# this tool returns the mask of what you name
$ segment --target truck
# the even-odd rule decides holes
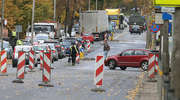
[[[48,34],[51,39],[58,38],[59,36],[60,31],[59,33],[60,29],[59,31],[60,27],[60,24],[54,21],[44,21],[42,22],[34,23],[34,35],[41,34],[39,33]],[[31,27],[32,26],[28,26],[26,33],[26,37],[31,37],[32,36]]]
[[[124,28],[123,25],[124,15],[125,14],[121,13],[121,10],[117,8],[118,9],[105,9],[106,13],[108,16],[109,23],[112,24],[114,30],[115,29],[123,29]]]
[[[143,16],[139,15],[131,15],[129,18],[129,23],[128,21],[129,27],[129,31],[130,33],[134,33],[133,27],[138,25],[139,29],[140,32],[138,33],[142,33],[146,28],[145,19]]]
[[[92,10],[88,11],[82,12],[80,14],[80,33],[83,34],[92,34],[94,36],[94,40],[102,40],[104,39],[104,35],[109,29],[108,17],[105,10]]]

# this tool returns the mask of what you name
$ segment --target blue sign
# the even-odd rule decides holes
[[[172,20],[172,15],[167,13],[168,12],[164,12],[162,18],[163,16],[163,20]]]
[[[158,25],[154,23],[152,23],[152,26],[150,28],[151,32],[155,33],[159,31],[160,29],[160,25]]]

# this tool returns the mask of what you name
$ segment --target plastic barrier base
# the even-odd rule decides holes
[[[12,83],[24,83],[24,81],[20,79],[16,79],[18,80],[13,80]]]
[[[4,73],[0,73],[0,76],[8,76],[8,74]]]
[[[48,83],[44,83],[44,82],[40,84],[38,84],[38,86],[49,87],[54,87],[54,85]]]
[[[91,89],[91,91],[96,92],[104,92],[106,91],[102,88],[93,88],[95,89]]]

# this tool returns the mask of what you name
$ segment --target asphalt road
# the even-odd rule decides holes
[[[12,81],[16,79],[16,69],[9,65],[8,66],[8,76],[0,76],[0,100],[128,100],[127,95],[128,97],[128,92],[135,88],[138,80],[139,75],[142,73],[142,70],[137,68],[129,68],[125,71],[120,70],[120,68],[116,68],[116,70],[109,70],[106,66],[104,69],[104,73],[103,84],[102,88],[107,91],[101,93],[99,92],[92,92],[91,89],[95,88],[94,81],[94,72],[95,60],[84,60],[80,61],[80,64],[76,64],[76,66],[71,66],[71,64],[67,62],[67,58],[63,58],[65,59],[61,59],[53,64],[54,69],[52,69],[51,80],[50,84],[54,85],[54,87],[42,87],[37,85],[42,82],[42,72],[37,68],[34,70],[37,72],[29,72],[25,75],[24,84],[12,83]],[[111,48],[109,55],[117,54],[126,49],[133,48],[145,48],[145,37],[146,37],[145,33],[141,35],[130,35],[126,30],[122,32],[115,34],[115,40],[110,42]],[[103,48],[102,42],[96,42],[92,47],[92,52],[86,55],[86,58],[95,58],[96,55],[102,54]]]

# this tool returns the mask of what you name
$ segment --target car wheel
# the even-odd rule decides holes
[[[128,68],[126,67],[121,67],[120,66],[121,70],[126,70]]]
[[[37,63],[35,63],[35,67],[37,67]]]
[[[109,69],[112,70],[116,68],[116,64],[115,60],[110,60],[109,63]]]
[[[145,71],[149,70],[148,69],[148,61],[143,61],[141,64],[141,68]]]
[[[18,66],[17,65],[13,60],[13,64],[12,64],[14,68]]]

